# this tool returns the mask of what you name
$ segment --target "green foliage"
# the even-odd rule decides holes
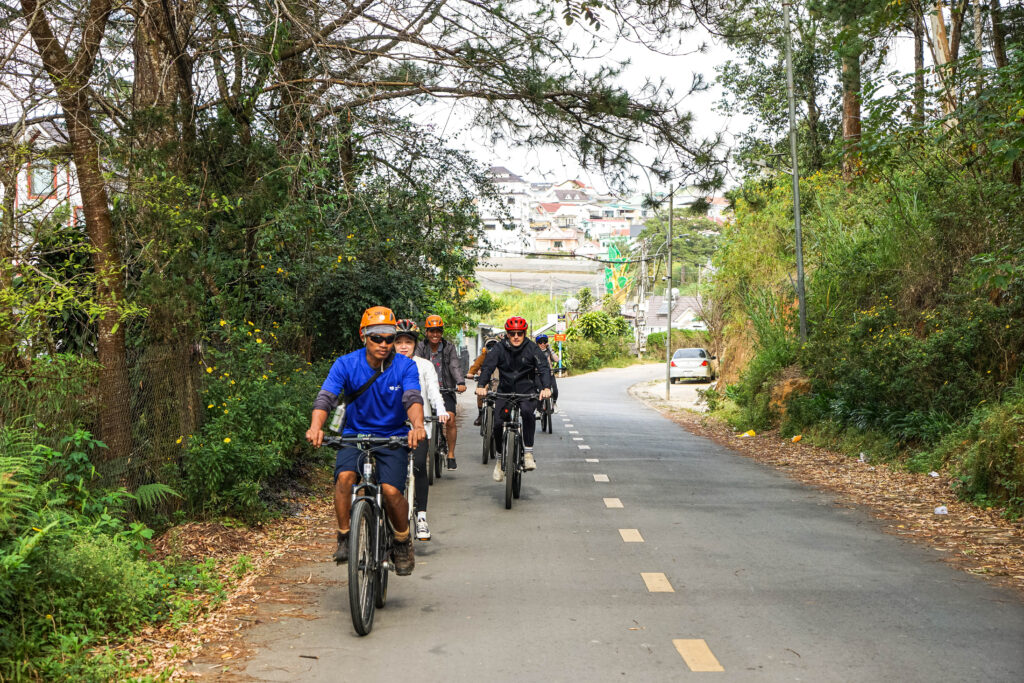
[[[565,343],[563,347],[563,361],[570,372],[577,373],[596,370],[606,367],[627,365],[632,362],[627,340],[623,338],[610,337],[599,341],[584,338]]]
[[[970,420],[948,434],[933,450],[921,452],[910,464],[917,469],[931,468],[947,464],[957,477],[956,490],[961,497],[981,505],[1006,505],[1008,515],[1014,517],[1024,516],[1024,378],[1019,377],[1000,403],[985,404],[975,411]]]
[[[566,337],[568,342],[574,342],[580,340],[587,340],[600,343],[609,340],[617,341],[631,334],[631,327],[624,317],[616,315],[611,315],[603,310],[594,310],[578,316],[567,329]]]
[[[206,417],[197,434],[182,436],[183,460],[183,489],[191,505],[205,512],[227,512],[250,518],[266,513],[265,491],[268,483],[288,470],[300,458],[310,458],[310,451],[298,441],[308,425],[310,406],[327,372],[328,363],[310,364],[277,349],[275,325],[263,329],[248,321],[236,324],[225,322],[212,337],[206,368],[209,381],[202,395]]]
[[[673,351],[679,348],[704,348],[713,351],[712,339],[709,332],[697,330],[679,330],[673,329],[672,334]],[[645,357],[654,360],[664,360],[666,356],[665,347],[667,332],[656,332],[647,335]]]
[[[497,293],[481,290],[475,299],[470,300],[474,305],[487,308],[481,312],[479,322],[501,328],[508,317],[515,316],[522,316],[531,324],[531,330],[547,324],[547,315],[564,312],[564,302],[567,297],[562,295],[556,296],[552,299],[548,294],[538,293],[528,294],[516,289],[512,289]]]
[[[0,678],[103,680],[121,677],[126,664],[115,655],[95,651],[111,638],[121,637],[142,624],[162,620],[183,609],[193,610],[193,592],[217,590],[216,574],[199,577],[193,565],[160,563],[145,559],[143,552],[153,532],[140,522],[126,522],[124,512],[133,499],[172,493],[133,495],[123,489],[106,489],[96,486],[92,457],[103,445],[82,431],[60,440],[61,450],[40,444],[36,434],[27,428],[1,427],[0,432],[0,544],[0,646]]]

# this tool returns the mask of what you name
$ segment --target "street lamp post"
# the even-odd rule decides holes
[[[807,338],[806,308],[802,246],[801,216],[799,192],[799,174],[797,152],[797,139],[795,109],[794,80],[792,58],[790,14],[790,0],[784,0],[783,5],[785,32],[787,87],[790,132],[789,130],[792,171],[795,241],[797,273],[797,291],[799,307],[799,337],[802,344]]]
[[[672,237],[674,213],[674,197],[675,189],[670,185],[669,206],[670,210],[667,240],[668,247],[667,262],[667,305],[666,358],[666,401],[670,401],[671,372],[672,305]]]

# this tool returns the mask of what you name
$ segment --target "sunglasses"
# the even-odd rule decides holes
[[[507,334],[510,337],[518,337],[525,336],[525,331],[508,331]]]
[[[396,336],[395,334],[386,335],[372,334],[367,336],[373,343],[378,344],[391,344],[395,342]]]

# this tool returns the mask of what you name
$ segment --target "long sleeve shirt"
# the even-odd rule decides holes
[[[419,357],[413,357],[419,372],[419,377],[421,392],[424,398],[424,417],[443,414],[446,410],[439,386],[436,372],[433,365],[429,360]],[[431,438],[433,423],[426,422],[425,426],[428,438]]]

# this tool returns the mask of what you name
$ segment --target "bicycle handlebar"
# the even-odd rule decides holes
[[[408,445],[407,437],[401,436],[381,437],[366,435],[356,435],[358,436],[335,437],[325,437],[322,445],[339,447],[353,445],[360,447],[378,447],[387,446],[393,448],[404,447]]]
[[[539,393],[530,393],[526,394],[520,393],[512,393],[488,392],[486,396],[503,399],[526,399],[539,398]]]

